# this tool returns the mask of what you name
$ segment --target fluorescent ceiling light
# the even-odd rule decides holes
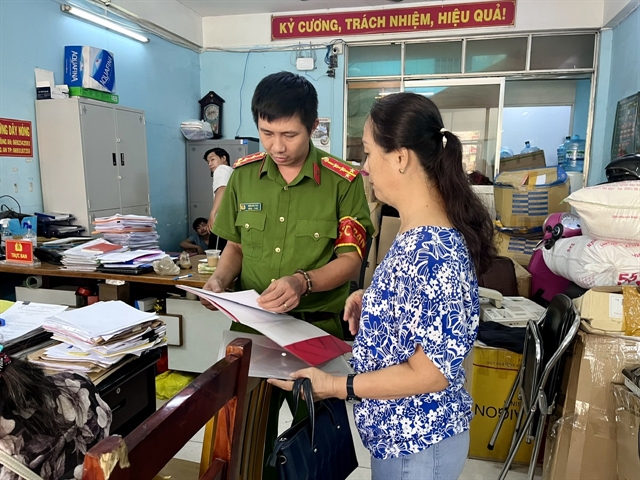
[[[143,43],[148,43],[150,39],[105,18],[75,7],[67,5],[61,5],[61,10],[65,12],[83,19],[97,24],[106,28],[122,34]]]

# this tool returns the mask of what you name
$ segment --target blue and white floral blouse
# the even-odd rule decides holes
[[[478,286],[474,266],[463,237],[457,229],[423,226],[399,234],[382,262],[375,271],[371,285],[364,294],[359,330],[354,343],[352,365],[358,373],[378,370],[406,362],[420,345],[428,357],[448,380],[449,384],[444,391],[393,400],[365,399],[354,407],[356,424],[363,442],[374,458],[385,459],[418,452],[449,437],[467,431],[472,415],[472,399],[463,387],[465,377],[462,362],[471,348],[476,337],[479,318]]]

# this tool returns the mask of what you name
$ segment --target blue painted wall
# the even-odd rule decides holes
[[[589,184],[593,184],[607,180],[604,169],[611,160],[611,148],[616,109],[618,101],[640,90],[640,9],[637,9],[610,32],[604,32],[602,43],[599,78],[602,87],[598,89],[598,96],[596,100],[596,113],[594,131],[592,164],[589,176]]]
[[[225,100],[223,114],[223,137],[233,139],[236,135],[243,136],[258,137],[258,132],[251,114],[251,101],[255,88],[261,79],[270,74],[285,70],[300,74],[295,67],[295,52],[253,52],[246,53],[222,52],[206,52],[201,55],[200,66],[201,95],[213,90]],[[331,117],[331,144],[330,153],[342,158],[344,103],[344,56],[338,56],[338,65],[335,78],[329,78],[326,74],[327,67],[324,61],[325,50],[316,50],[316,69],[306,73],[307,77],[317,90],[319,99],[319,117]],[[237,90],[242,86],[241,92]]]
[[[0,117],[33,121],[34,158],[28,160],[8,157],[0,157],[0,195],[7,194],[14,196],[21,204],[23,211],[42,210],[42,200],[35,128],[35,67],[53,71],[57,83],[63,83],[64,66],[63,53],[65,45],[90,45],[106,49],[114,53],[116,63],[117,87],[121,105],[146,111],[148,158],[152,214],[157,217],[162,249],[175,250],[188,231],[187,219],[185,148],[179,125],[180,121],[198,116],[198,101],[200,97],[199,54],[152,36],[149,43],[143,44],[61,13],[59,4],[49,0],[0,0]],[[12,204],[10,200],[2,199],[0,203]],[[14,184],[19,187],[16,194]]]

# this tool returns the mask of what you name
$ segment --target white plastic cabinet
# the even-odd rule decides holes
[[[112,104],[75,97],[70,99],[42,100],[36,101],[37,132],[44,210],[53,212],[72,213],[77,219],[77,223],[90,230],[93,218],[121,213],[150,214],[149,187],[144,112]]]

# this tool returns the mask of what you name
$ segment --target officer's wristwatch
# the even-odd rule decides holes
[[[347,394],[346,401],[352,403],[359,402],[363,399],[355,395],[353,385],[354,378],[357,374],[349,374],[347,377],[346,386]]]

